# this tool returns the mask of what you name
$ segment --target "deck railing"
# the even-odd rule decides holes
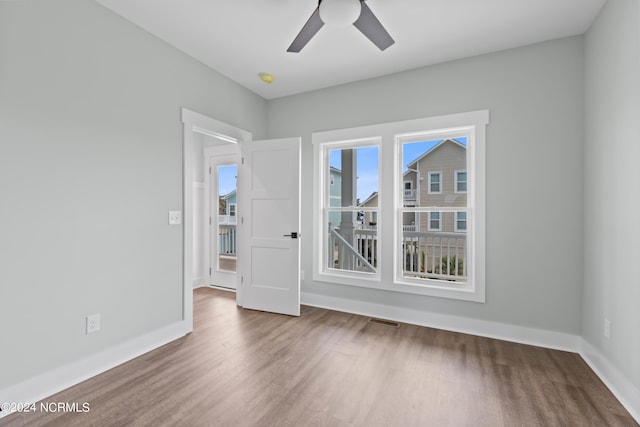
[[[237,217],[234,215],[218,215],[218,224],[223,225],[221,224],[228,225],[236,225],[237,223]]]
[[[402,250],[404,276],[451,280],[465,280],[467,275],[466,242],[466,235],[459,233],[431,232],[417,232],[404,232]]]
[[[220,255],[236,255],[237,248],[236,229],[236,225],[234,225],[219,223],[218,226],[219,226],[218,249]]]
[[[466,280],[467,272],[466,246],[467,240],[464,233],[429,232],[419,232],[414,225],[403,226],[402,257],[404,277],[436,279],[457,281]],[[331,228],[329,235],[329,267],[345,270],[375,272],[378,265],[378,232],[375,227],[367,226],[354,227],[352,241],[341,234],[339,228]]]
[[[371,232],[364,230],[357,230],[359,233],[354,241],[357,247],[354,247],[345,237],[341,235],[338,229],[332,228],[329,234],[329,258],[331,263],[331,267],[343,270],[372,272],[376,272],[375,267],[370,261],[373,260],[375,263],[375,249],[373,252],[373,258],[366,258],[364,249],[368,242],[375,244],[371,239],[361,238]]]

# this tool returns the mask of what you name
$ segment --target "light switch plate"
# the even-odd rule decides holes
[[[169,224],[172,225],[177,225],[181,224],[182,216],[182,212],[180,211],[169,211]]]

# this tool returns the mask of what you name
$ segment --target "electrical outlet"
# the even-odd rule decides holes
[[[97,332],[100,330],[101,324],[100,314],[93,314],[95,315],[90,315],[86,317],[86,334],[89,334]]]
[[[169,224],[172,225],[177,225],[181,224],[182,216],[182,212],[180,211],[169,211]]]
[[[605,318],[604,321],[604,334],[605,338],[610,339],[611,333],[611,323],[609,319]]]

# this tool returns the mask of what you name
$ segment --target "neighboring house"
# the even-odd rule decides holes
[[[341,207],[341,195],[342,177],[341,170],[334,167],[330,167],[329,196],[329,207]],[[340,224],[341,220],[341,216],[340,212],[329,212],[328,217],[328,221],[336,227]]]
[[[417,203],[413,206],[428,207],[457,207],[466,208],[467,200],[466,146],[456,140],[446,139],[435,145],[408,165],[408,172],[412,172],[413,178],[405,173],[404,185],[405,191],[405,196],[415,194]],[[466,232],[466,212],[430,212],[418,214],[416,220],[416,231]],[[404,224],[412,214],[406,213]],[[405,206],[412,206],[406,203]]]
[[[362,224],[365,226],[373,226],[377,225],[377,212],[364,212],[362,218]],[[359,204],[358,206],[363,207],[379,207],[378,200],[378,191],[372,193],[369,197]]]
[[[237,195],[237,190],[235,189],[225,195],[220,197],[219,207],[220,207],[218,219],[218,224],[236,224]]]
[[[406,166],[409,168],[403,173],[403,207],[466,207],[467,201],[466,146],[455,140],[447,139],[439,142]],[[436,232],[466,232],[466,213],[442,212],[419,213],[405,212],[403,216],[403,226],[405,231]],[[379,206],[378,199],[378,193],[374,192],[358,206],[367,207]],[[364,212],[363,222],[364,226],[377,224],[375,213]]]

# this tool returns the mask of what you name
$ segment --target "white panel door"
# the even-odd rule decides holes
[[[274,140],[245,142],[242,147],[243,161],[240,177],[241,217],[241,242],[239,264],[241,279],[241,303],[244,308],[266,311],[296,316],[300,315],[300,283],[299,279],[300,261],[300,137]]]

